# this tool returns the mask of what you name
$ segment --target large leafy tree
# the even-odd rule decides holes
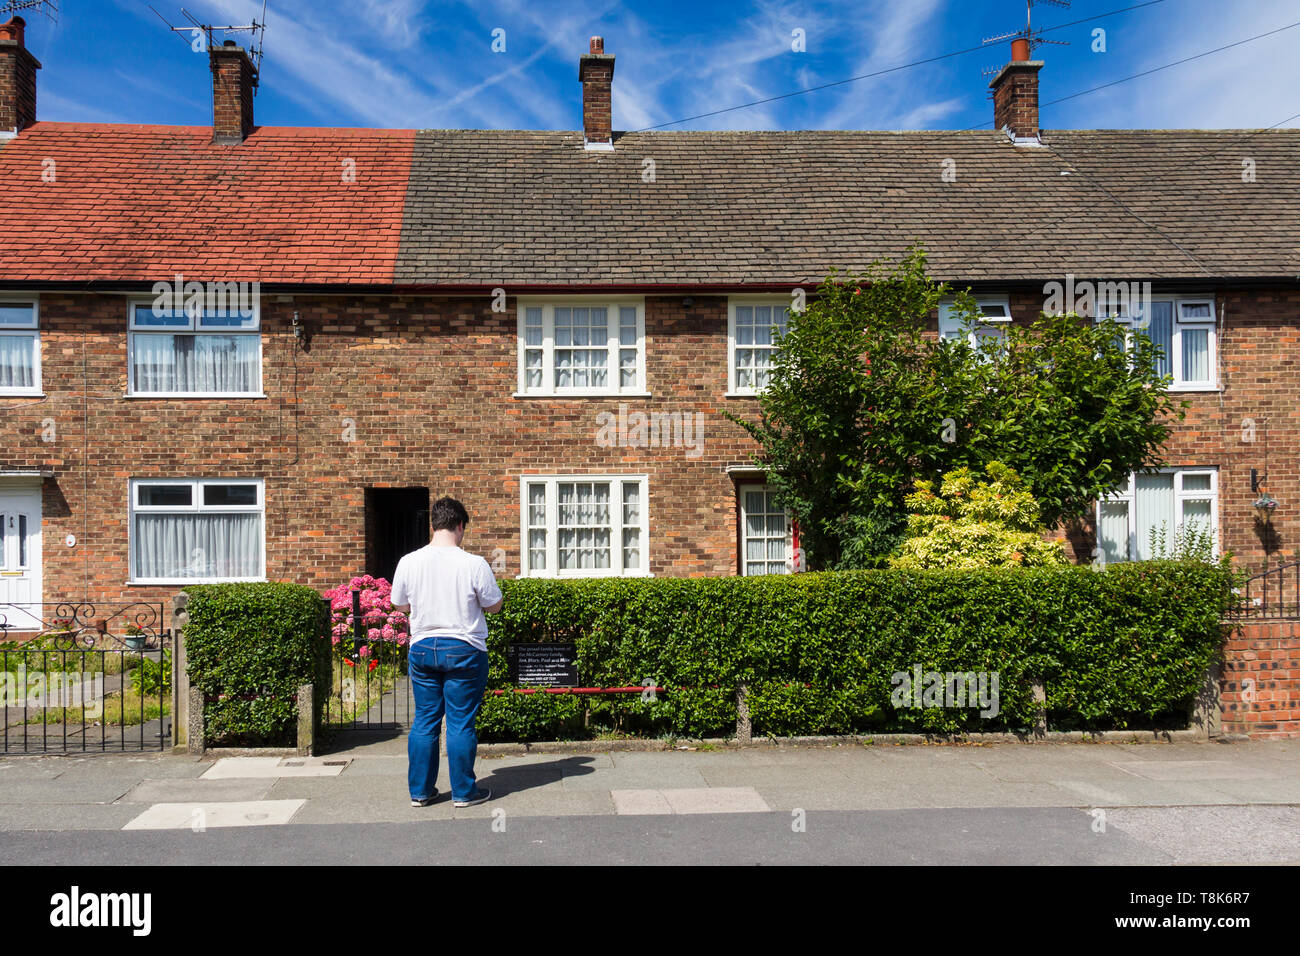
[[[919,481],[932,481],[961,466],[982,474],[996,460],[1015,470],[1037,501],[1047,526],[1084,514],[1092,501],[1120,486],[1132,471],[1156,465],[1172,419],[1185,413],[1155,369],[1156,346],[1142,333],[1127,341],[1121,325],[1070,316],[1041,316],[1030,325],[1011,325],[1002,342],[986,336],[945,342],[926,334],[930,316],[949,288],[926,277],[924,251],[916,247],[893,268],[878,264],[861,276],[829,276],[781,337],[757,422],[734,418],[763,446],[756,458],[800,528],[808,568],[871,566],[896,547],[907,519],[903,500]],[[956,295],[956,312],[974,329],[980,329],[976,305],[965,293]]]

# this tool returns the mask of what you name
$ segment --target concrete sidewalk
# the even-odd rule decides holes
[[[167,755],[33,756],[0,759],[0,830],[93,830],[190,827],[201,818],[203,826],[401,822],[491,817],[495,811],[526,817],[881,810],[952,808],[1093,808],[1300,806],[1300,740],[1234,743],[880,746],[794,747],[625,753],[536,754],[479,758],[478,779],[495,794],[488,804],[461,810],[452,809],[443,762],[437,803],[425,808],[409,807],[405,756],[361,749],[315,758],[237,757],[206,759]]]

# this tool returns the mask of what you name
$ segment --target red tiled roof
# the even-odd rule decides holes
[[[240,146],[213,146],[210,127],[169,127],[39,122],[0,146],[0,276],[9,281],[169,281],[179,272],[188,280],[385,284],[393,280],[415,133],[403,130],[259,128]],[[345,160],[355,161],[355,183],[344,182]],[[54,182],[44,182],[41,173],[52,169]]]

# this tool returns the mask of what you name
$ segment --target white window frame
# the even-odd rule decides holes
[[[982,314],[975,324],[969,325],[953,315],[956,305],[955,298],[945,298],[938,304],[938,333],[941,341],[963,340],[975,351],[980,351],[980,337],[976,326],[990,326],[995,332],[999,343],[1005,345],[1007,329],[1012,322],[1009,297],[1004,295],[981,295],[972,297]],[[983,310],[987,308],[1001,308],[1005,315],[985,315]]]
[[[1150,302],[1171,302],[1172,318],[1170,354],[1168,358],[1173,379],[1166,390],[1174,392],[1219,391],[1217,333],[1217,307],[1214,295],[1166,295],[1151,295]],[[1207,330],[1209,381],[1187,381],[1184,376],[1182,333],[1188,327]],[[1135,317],[1122,310],[1108,311],[1108,303],[1097,302],[1095,321],[1108,316],[1126,328],[1126,347],[1130,347],[1134,333],[1132,326]],[[1209,305],[1209,317],[1183,318],[1183,306]]]
[[[517,387],[514,398],[622,396],[648,397],[646,370],[645,297],[607,296],[531,296],[516,298],[517,331]],[[557,387],[555,383],[555,358],[554,310],[558,307],[587,308],[607,308],[608,385],[604,388],[580,387]],[[625,388],[621,387],[619,349],[632,347],[620,345],[620,308],[631,307],[636,309],[637,382]],[[526,351],[530,348],[526,343],[527,312],[528,308],[542,308],[542,384],[531,388],[527,383]]]
[[[528,474],[520,476],[520,538],[521,572],[517,577],[568,578],[611,577],[650,577],[649,506],[649,477],[644,474]],[[558,558],[558,484],[571,483],[611,483],[611,567],[602,569],[590,568],[560,570]],[[546,485],[546,529],[547,535],[546,566],[543,570],[530,567],[528,487],[538,484]],[[639,532],[641,568],[624,569],[622,512],[623,502],[623,486],[626,482],[639,485],[639,525],[633,526]]]
[[[266,580],[266,517],[264,480],[260,478],[242,478],[223,477],[196,479],[152,478],[130,478],[128,485],[128,543],[130,584],[181,584],[222,583]],[[137,514],[211,514],[216,513],[255,513],[261,516],[262,528],[261,564],[255,577],[206,577],[142,578],[137,576],[135,542],[135,518]],[[257,505],[202,505],[202,490],[204,485],[253,484],[257,489]],[[189,506],[139,504],[139,488],[158,485],[187,486],[192,487],[191,502]]]
[[[1183,466],[1154,468],[1154,473],[1174,475],[1174,511],[1178,523],[1168,531],[1172,534],[1175,529],[1180,528],[1184,502],[1210,500],[1210,520],[1216,554],[1221,553],[1221,542],[1219,526],[1219,475],[1217,466]],[[1127,507],[1127,557],[1116,560],[1123,561],[1139,560],[1134,557],[1138,552],[1136,509],[1135,473],[1130,473],[1124,487],[1097,502],[1094,512],[1096,527],[1097,548],[1101,549],[1101,509],[1103,504],[1123,502]],[[1210,490],[1183,490],[1184,479],[1187,475],[1210,476]]]
[[[43,396],[41,370],[40,311],[39,297],[35,295],[0,294],[0,305],[30,304],[32,308],[32,319],[30,325],[10,325],[0,326],[0,336],[20,338],[31,338],[33,342],[34,385],[30,387],[0,387],[0,396]]]
[[[784,306],[789,314],[794,312],[791,295],[746,295],[728,297],[728,341],[727,364],[727,397],[752,397],[761,394],[763,390],[748,386],[742,387],[737,385],[736,353],[738,348],[736,331],[737,325],[736,307],[751,306]],[[777,351],[774,343],[772,346],[743,346],[747,348],[767,348],[773,352]],[[787,329],[790,318],[787,314]]]
[[[769,494],[774,491],[773,487],[762,482],[743,482],[737,484],[737,492],[740,520],[739,553],[740,576],[749,576],[747,552],[748,536],[748,515],[745,504],[745,492],[758,491]],[[790,573],[794,572],[793,561],[793,523],[788,510],[786,510],[784,571],[775,573]],[[764,564],[771,564],[770,559],[764,558]],[[769,536],[764,535],[764,540],[770,540]]]
[[[128,298],[128,378],[127,397],[204,399],[217,398],[264,398],[263,385],[263,349],[260,316],[260,302],[254,302],[250,326],[245,328],[225,327],[204,329],[199,327],[201,319],[189,316],[187,326],[137,326],[135,320],[137,306],[147,306],[152,307],[154,300],[150,298]],[[231,334],[255,336],[257,340],[257,380],[252,389],[246,392],[196,392],[192,391],[148,392],[137,390],[134,378],[135,337],[150,334],[227,335]]]

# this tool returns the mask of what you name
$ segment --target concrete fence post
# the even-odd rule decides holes
[[[1215,662],[1205,674],[1201,687],[1194,700],[1190,723],[1190,729],[1198,731],[1201,736],[1208,738],[1219,736],[1222,732],[1222,704],[1220,694],[1221,688],[1222,666],[1220,662]]]
[[[737,741],[741,743],[748,743],[752,741],[752,724],[748,704],[749,688],[747,683],[742,682],[737,685],[736,700],[737,709],[736,736]]]
[[[180,753],[188,752],[190,700],[190,686],[187,669],[187,659],[184,638],[184,629],[188,621],[187,607],[189,596],[185,591],[180,591],[172,598],[172,652],[171,697],[173,752]]]
[[[314,749],[315,717],[314,698],[314,686],[308,683],[300,686],[297,693],[297,753],[301,756],[312,756]]]
[[[1034,704],[1034,737],[1045,738],[1048,729],[1047,724],[1047,710],[1045,685],[1040,679],[1036,679],[1031,686],[1032,697]]]
[[[187,732],[187,750],[190,754],[201,755],[205,752],[205,731],[203,707],[204,703],[203,694],[200,688],[191,685],[189,689],[189,698]]]

